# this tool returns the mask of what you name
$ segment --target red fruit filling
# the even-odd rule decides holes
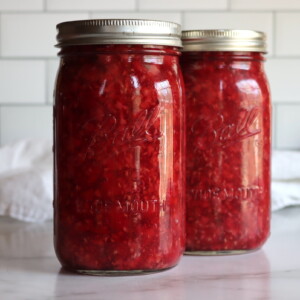
[[[61,63],[57,79],[54,120],[55,132],[55,246],[57,255],[62,265],[71,269],[90,270],[157,270],[171,267],[177,263],[184,249],[184,225],[183,180],[183,128],[184,124],[182,82],[178,61],[178,51],[172,48],[119,45],[81,46],[64,48],[61,53]]]
[[[262,64],[263,57],[261,53],[205,52],[184,52],[182,59],[182,66],[187,98],[187,153],[186,157],[187,169],[187,213],[186,226],[187,232],[186,251],[206,251],[251,250],[260,247],[269,235],[270,211],[270,99],[268,87]]]

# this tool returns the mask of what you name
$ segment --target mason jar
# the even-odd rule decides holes
[[[183,54],[181,63],[186,89],[187,103],[186,107],[187,115],[187,181],[186,254],[211,255],[244,253],[260,248],[269,236],[270,228],[270,128],[271,120],[269,88],[263,65],[266,48],[264,33],[247,30],[197,30],[183,32]]]
[[[60,23],[57,27],[60,62],[56,83],[54,114],[54,235],[56,255],[64,268],[87,274],[136,274],[169,269],[177,264],[184,250],[184,155],[184,101],[182,76],[178,62],[181,30],[178,24],[163,21],[100,19]]]

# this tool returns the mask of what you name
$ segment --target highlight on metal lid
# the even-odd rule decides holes
[[[216,30],[193,30],[183,31],[182,34],[183,51],[241,51],[258,52],[262,52],[266,53],[267,46],[266,45],[266,37],[265,33],[259,31],[247,30],[239,30],[221,29]]]
[[[137,19],[94,19],[90,20],[84,20],[59,23],[56,27],[58,32],[57,35],[57,43],[56,47],[61,47],[73,45],[111,44],[135,44],[158,45],[180,47],[182,46],[181,39],[181,26],[176,23],[164,21]]]

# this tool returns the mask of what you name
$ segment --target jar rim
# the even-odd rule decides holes
[[[267,53],[266,36],[265,32],[250,30],[244,30],[222,29],[209,29],[207,30],[187,30],[182,32],[182,37],[183,51],[237,51],[258,52]]]
[[[109,44],[132,44],[153,45],[157,45],[178,47],[182,47],[181,36],[181,27],[179,24],[167,21],[161,21],[142,19],[90,19],[86,20],[69,21],[57,24],[57,42],[56,47],[60,48],[65,46],[78,45]]]

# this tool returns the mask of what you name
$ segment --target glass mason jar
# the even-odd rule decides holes
[[[265,50],[265,35],[260,32],[244,30],[198,30],[183,32],[183,54],[181,63],[186,89],[187,135],[186,164],[187,182],[186,253],[194,255],[215,255],[243,253],[260,248],[269,236],[270,218],[270,93],[263,65]]]
[[[111,274],[142,273],[163,270],[175,266],[183,253],[185,244],[184,175],[183,153],[184,145],[184,101],[182,76],[179,64],[180,26],[169,22],[142,20],[89,20],[60,23],[58,27],[58,47],[62,48],[59,54],[61,60],[56,83],[54,114],[54,196],[54,237],[56,254],[63,267],[86,274]]]

